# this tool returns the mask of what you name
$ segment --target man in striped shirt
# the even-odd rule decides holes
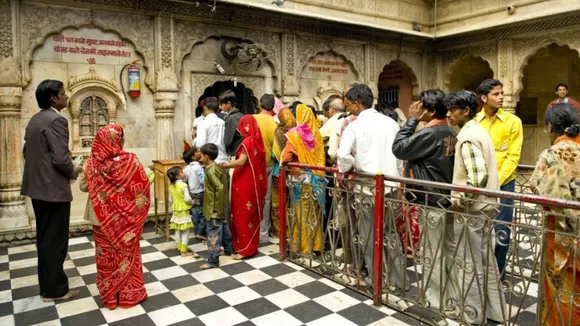
[[[450,279],[447,294],[452,298],[460,298],[455,307],[471,307],[478,312],[473,314],[461,314],[459,310],[446,312],[451,317],[459,317],[468,324],[486,324],[486,318],[504,324],[506,317],[503,296],[499,290],[499,273],[494,255],[492,236],[494,219],[497,215],[498,199],[477,194],[451,191],[453,210],[458,212],[455,218],[447,221],[447,227],[452,230],[453,238],[449,243],[448,249],[453,257],[447,259],[447,274]],[[499,176],[493,142],[486,130],[478,124],[475,118],[478,108],[476,95],[471,91],[462,90],[446,96],[444,102],[448,110],[447,117],[450,123],[461,128],[457,139],[453,178],[453,184],[458,185],[475,187],[498,191],[500,187]],[[458,268],[458,266],[471,266],[471,268]]]

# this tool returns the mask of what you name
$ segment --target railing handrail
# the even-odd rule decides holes
[[[580,210],[580,201],[566,200],[536,195],[502,191],[498,190],[491,190],[467,186],[462,186],[451,184],[431,181],[384,175],[384,181],[388,181],[397,183],[401,183],[423,187],[438,188],[447,190],[486,196],[490,197],[505,198],[545,206],[569,209]],[[331,173],[340,173],[337,168],[333,168],[297,163],[286,163],[283,166],[320,171]],[[371,178],[377,176],[369,173],[350,172],[344,174]],[[530,166],[520,165],[527,170]]]

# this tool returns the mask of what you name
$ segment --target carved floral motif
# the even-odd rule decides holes
[[[12,23],[11,0],[0,0],[0,57],[9,57],[13,55],[13,46]]]
[[[512,57],[512,61],[514,69],[513,75],[515,76],[513,94],[516,95],[520,93],[523,88],[522,82],[524,69],[530,57],[534,55],[539,50],[553,44],[564,45],[569,47],[572,49],[580,52],[580,40],[578,36],[580,29],[576,28],[558,32],[544,33],[529,37],[521,38],[516,38],[512,40],[513,48]]]
[[[454,71],[454,68],[456,64],[467,57],[479,57],[488,63],[492,71],[497,75],[497,42],[482,44],[474,46],[465,47],[448,50],[441,52],[442,60],[442,68],[445,75],[444,80],[447,84],[451,75]]]
[[[172,40],[171,35],[172,21],[171,17],[166,17],[164,16],[160,18],[161,56],[162,68],[170,68],[172,63],[171,61],[172,59]]]

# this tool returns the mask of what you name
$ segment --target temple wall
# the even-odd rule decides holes
[[[0,0],[0,135],[7,140],[0,143],[0,242],[34,237],[34,218],[30,206],[19,193],[23,164],[21,153],[25,126],[37,109],[33,91],[44,78],[61,79],[71,99],[68,107],[63,113],[69,120],[71,138],[70,147],[74,155],[87,155],[90,142],[88,122],[82,118],[86,108],[107,112],[110,120],[123,126],[127,136],[126,149],[137,154],[142,164],[148,167],[154,159],[179,158],[184,141],[191,141],[191,126],[199,100],[220,83],[242,84],[251,91],[255,100],[267,92],[275,93],[286,105],[298,100],[319,108],[328,96],[341,93],[347,83],[356,80],[368,83],[378,100],[382,90],[398,84],[404,96],[400,103],[405,106],[418,97],[421,90],[437,86],[447,91],[467,81],[472,85],[477,76],[459,76],[469,65],[463,60],[477,58],[478,70],[502,80],[505,85],[505,109],[516,113],[520,99],[536,96],[540,107],[548,100],[556,79],[576,85],[574,59],[568,67],[566,75],[549,75],[539,87],[534,78],[543,75],[533,68],[529,78],[524,78],[526,65],[557,68],[531,57],[554,43],[576,51],[580,50],[580,15],[572,13],[560,20],[550,19],[436,39],[395,32],[410,29],[410,20],[429,21],[431,1],[415,0],[387,1],[306,0],[288,1],[281,9],[264,0],[254,1],[250,9],[238,10],[233,4],[243,4],[244,0],[219,1],[219,9],[212,13],[206,6],[153,0],[129,1],[103,0],[96,4],[91,0],[74,1],[75,7],[49,5],[50,1],[32,1]],[[541,112],[538,108],[535,124],[526,125],[523,163],[534,163],[537,155],[546,145],[541,133]],[[298,9],[331,16],[343,23],[362,18],[381,24],[382,29],[332,23],[282,13],[282,9],[290,11]],[[139,60],[141,93],[137,99],[126,96],[128,81],[126,70],[121,76],[121,69],[135,60]],[[89,229],[88,225],[81,220],[87,196],[79,193],[75,183],[71,232]],[[477,14],[477,9],[472,6],[467,9],[455,8],[440,19],[451,19],[461,11]],[[561,0],[561,6],[574,6],[567,0]],[[383,14],[399,18],[403,23],[387,18]],[[451,1],[438,3],[451,9]],[[491,7],[506,5],[496,0]],[[528,9],[517,8],[516,16]],[[580,90],[574,85],[572,96]],[[544,6],[545,1],[530,6]]]

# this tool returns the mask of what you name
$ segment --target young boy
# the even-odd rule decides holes
[[[202,146],[200,150],[201,154],[200,162],[205,166],[204,191],[204,201],[203,212],[207,222],[206,233],[209,256],[206,263],[199,268],[204,269],[219,267],[220,246],[223,246],[225,255],[230,256],[233,252],[232,238],[228,223],[228,219],[225,213],[225,206],[227,202],[228,185],[226,173],[214,162],[218,155],[219,151],[217,146],[211,142]]]
[[[201,152],[194,146],[186,150],[183,154],[183,158],[187,165],[185,167],[183,171],[185,175],[185,180],[189,187],[189,192],[193,202],[191,211],[195,237],[201,240],[206,240],[206,221],[203,214],[204,182],[204,170],[200,163]]]

